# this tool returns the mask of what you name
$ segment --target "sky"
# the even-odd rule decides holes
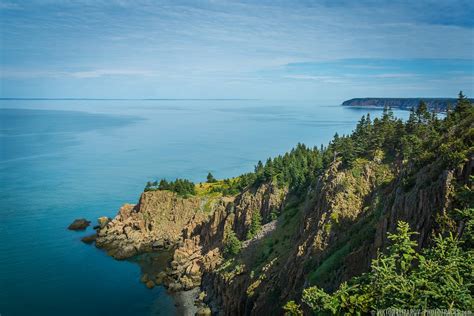
[[[403,1],[360,0],[332,1],[226,1],[76,0],[32,0],[26,1],[0,0],[0,97],[51,98],[73,97],[92,98],[242,98],[296,100],[316,100],[336,103],[354,97],[454,97],[461,90],[470,97],[474,96],[474,1],[419,0]]]

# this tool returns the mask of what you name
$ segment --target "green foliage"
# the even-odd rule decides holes
[[[284,315],[287,316],[303,316],[303,313],[300,306],[293,301],[288,301],[284,306],[283,308],[285,312]]]
[[[212,183],[217,184],[212,187],[210,191],[212,193],[218,192],[225,196],[230,196],[235,195],[241,192],[248,184],[244,183],[241,182],[246,180],[242,180],[243,175],[234,179],[225,179],[222,181],[217,181]]]
[[[453,114],[448,116],[443,120],[438,119],[436,115],[428,112],[426,104],[422,101],[416,110],[412,108],[409,119],[405,123],[394,117],[390,109],[385,108],[382,117],[371,121],[370,116],[362,117],[351,136],[341,136],[336,135],[326,150],[322,154],[326,163],[330,162],[335,157],[341,157],[345,166],[351,166],[357,158],[373,159],[378,149],[386,153],[386,159],[394,159],[406,161],[417,168],[438,157],[443,157],[448,167],[455,167],[466,160],[467,152],[472,146],[474,135],[474,131],[463,126],[473,122],[473,107],[469,100],[460,93],[457,106]]]
[[[145,187],[144,191],[167,190],[174,192],[181,196],[194,195],[196,194],[195,188],[195,184],[189,180],[183,179],[177,179],[174,181],[167,181],[166,179],[162,179],[159,183],[157,181],[153,182],[148,182]]]
[[[264,166],[260,161],[255,168],[255,179],[252,185],[259,185],[260,183],[274,181],[281,187],[288,186],[293,193],[300,194],[314,181],[321,171],[323,167],[323,158],[318,148],[308,148],[303,144],[299,144],[289,152],[282,156],[278,156],[272,159],[268,158]]]
[[[464,227],[462,237],[463,243],[464,241],[463,245],[465,249],[474,249],[474,208],[466,208],[468,209],[461,210],[457,210],[458,214],[461,218],[461,222],[464,223]]]
[[[409,119],[405,123],[395,118],[391,109],[385,108],[381,118],[372,119],[369,114],[361,118],[352,134],[347,136],[336,134],[331,142],[326,146],[309,148],[303,144],[299,144],[288,153],[266,160],[265,164],[259,161],[253,171],[242,175],[232,180],[224,180],[224,184],[212,188],[213,192],[219,192],[225,195],[235,195],[251,187],[255,187],[266,182],[273,182],[282,187],[288,187],[294,195],[303,196],[318,177],[328,166],[338,158],[342,159],[343,167],[352,167],[356,165],[358,160],[385,160],[386,162],[397,161],[406,163],[413,167],[415,171],[425,164],[439,157],[443,159],[445,166],[453,168],[464,162],[474,146],[474,129],[469,128],[474,120],[474,109],[469,100],[460,92],[456,108],[452,111],[448,111],[446,118],[440,120],[433,113],[429,113],[425,103],[421,102],[417,109],[412,109]],[[155,182],[147,184],[145,191],[154,190],[170,186],[169,190],[186,194],[194,194],[189,181],[176,179],[178,189],[173,187],[173,181],[167,185],[160,186]],[[217,181],[210,172],[207,177],[207,182],[213,183]],[[407,179],[405,185],[407,189],[413,185],[412,179]],[[354,168],[353,173],[356,178],[360,175],[360,168]]]
[[[250,227],[247,233],[246,238],[248,239],[252,239],[262,228],[262,219],[259,211],[254,211],[252,214],[251,222]]]
[[[217,178],[216,180],[213,175],[209,172],[206,178],[207,179],[207,183],[213,183],[217,182]]]
[[[326,293],[323,289],[316,287],[311,287],[304,290],[302,301],[310,307],[315,313],[328,312],[333,314],[358,313],[366,313],[372,310],[392,308],[433,309],[445,309],[472,310],[473,304],[472,292],[474,279],[472,269],[474,262],[474,254],[472,248],[464,251],[461,247],[461,241],[450,235],[446,237],[438,236],[434,238],[434,245],[420,253],[416,251],[417,243],[412,240],[411,236],[416,233],[410,231],[407,223],[399,222],[396,234],[389,234],[388,237],[392,243],[388,248],[386,254],[381,254],[374,260],[370,271],[360,277],[354,278],[348,283],[344,283],[332,294]]]
[[[224,246],[223,250],[226,257],[237,255],[240,251],[242,246],[242,243],[238,238],[233,230],[229,230],[226,237],[224,241]]]

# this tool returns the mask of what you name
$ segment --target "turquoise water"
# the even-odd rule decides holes
[[[114,216],[121,204],[136,201],[146,181],[164,177],[171,179],[185,177],[195,181],[203,181],[210,170],[217,178],[234,176],[251,170],[257,161],[285,152],[299,142],[317,146],[328,141],[336,133],[349,133],[362,115],[370,111],[373,116],[380,115],[381,111],[317,104],[310,102],[272,101],[143,101],[39,100],[35,101],[3,100],[0,104],[0,237],[0,312],[1,316],[16,315],[169,315],[175,313],[174,302],[162,287],[149,290],[139,282],[140,270],[139,265],[126,261],[115,261],[96,248],[82,243],[79,238],[92,232],[91,227],[85,232],[72,232],[65,229],[74,218],[83,217],[93,220],[102,215]],[[407,112],[395,111],[397,116],[406,118]]]

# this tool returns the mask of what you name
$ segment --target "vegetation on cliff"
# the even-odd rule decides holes
[[[334,314],[365,313],[375,310],[392,309],[445,309],[472,310],[473,306],[472,295],[474,283],[474,278],[472,271],[474,264],[474,249],[463,249],[463,241],[450,234],[444,237],[440,235],[434,237],[435,245],[420,252],[416,251],[417,243],[410,238],[415,232],[410,231],[408,223],[399,222],[396,234],[388,234],[388,238],[392,241],[385,254],[380,254],[372,263],[370,272],[366,273],[347,282],[342,283],[334,293],[328,294],[323,289],[316,287],[311,287],[304,290],[302,300],[314,313],[327,312]],[[300,308],[293,300],[284,305],[287,315],[301,315]]]
[[[291,195],[301,202],[290,212],[287,207],[281,214],[280,224],[272,235],[262,240],[256,250],[258,254],[254,260],[245,262],[237,260],[225,270],[241,271],[243,264],[251,273],[247,293],[254,301],[258,295],[275,303],[285,289],[274,285],[279,282],[271,279],[271,274],[285,269],[284,262],[291,262],[291,246],[303,224],[311,232],[310,222],[297,221],[295,226],[284,225],[291,214],[300,214],[304,204],[313,202],[307,201],[318,182],[326,186],[331,179],[322,177],[331,168],[336,168],[337,180],[342,189],[341,196],[331,196],[329,202],[330,212],[319,214],[322,231],[317,232],[312,245],[316,254],[303,260],[304,268],[300,269],[306,276],[305,284],[325,284],[305,289],[300,302],[315,312],[344,313],[358,313],[380,308],[412,307],[421,309],[438,308],[472,310],[472,233],[470,228],[473,224],[472,181],[462,187],[454,186],[449,194],[449,212],[437,215],[435,220],[437,235],[431,238],[433,246],[419,252],[411,240],[402,238],[412,234],[405,225],[398,233],[389,235],[394,242],[387,252],[374,260],[371,271],[340,286],[341,269],[348,269],[346,261],[349,256],[374,242],[375,227],[384,215],[383,211],[394,200],[393,192],[404,192],[411,196],[419,196],[433,184],[448,170],[455,170],[472,159],[474,139],[474,116],[472,104],[460,92],[456,108],[448,111],[442,118],[429,111],[424,101],[411,111],[409,119],[405,121],[395,118],[390,108],[385,108],[380,118],[371,119],[369,115],[362,117],[351,135],[336,135],[327,147],[309,148],[301,144],[287,154],[257,164],[253,173],[245,175],[250,187],[270,182],[289,187]],[[298,313],[298,303],[290,301],[286,310]],[[445,205],[436,204],[430,211],[433,217]],[[299,243],[298,255],[310,245]],[[265,310],[278,311],[269,302]],[[289,242],[288,246],[278,237],[283,234]],[[362,213],[350,213],[361,208]],[[256,294],[262,290],[267,294]],[[400,271],[402,264],[406,270]],[[316,201],[322,197],[314,196]],[[430,302],[423,301],[426,296]]]
[[[253,171],[231,179],[218,180],[210,173],[205,182],[196,185],[186,180],[148,184],[146,190],[169,190],[185,196],[191,195],[204,211],[202,218],[183,231],[184,241],[178,253],[188,254],[192,257],[189,262],[178,256],[174,260],[176,268],[174,282],[188,288],[206,279],[202,285],[227,313],[256,314],[260,312],[282,313],[282,302],[289,301],[285,308],[288,313],[314,312],[335,313],[362,313],[376,309],[397,307],[463,309],[472,309],[472,251],[474,231],[472,180],[468,173],[472,172],[474,133],[474,115],[472,103],[460,93],[455,110],[448,110],[443,118],[430,111],[424,101],[411,110],[410,117],[405,121],[395,118],[391,109],[385,108],[380,118],[363,116],[351,135],[336,135],[328,145],[310,148],[300,143],[288,153],[258,163]],[[414,236],[407,224],[400,224],[396,233],[396,223],[402,219],[420,233]],[[384,253],[377,254],[377,249],[386,249],[387,239],[393,242]],[[196,282],[185,281],[197,275]]]
[[[432,238],[432,245],[420,251],[416,242],[409,238],[416,233],[410,231],[407,223],[399,222],[396,234],[387,234],[392,244],[372,262],[370,271],[341,284],[332,294],[317,285],[303,290],[301,302],[315,313],[346,314],[363,313],[379,309],[397,308],[426,310],[440,308],[444,309],[473,310],[474,277],[471,270],[474,264],[473,239],[474,207],[473,209],[472,175],[462,187],[455,186],[450,194],[451,204],[450,211],[437,217],[438,232]],[[344,163],[344,168],[353,168],[358,159],[381,160],[396,166],[400,170],[404,170],[400,173],[402,189],[409,192],[418,180],[419,171],[431,165],[431,173],[435,178],[427,180],[426,186],[436,179],[443,170],[452,170],[472,159],[474,139],[474,116],[472,104],[460,93],[455,111],[448,111],[445,119],[440,119],[427,111],[427,106],[422,101],[417,109],[411,111],[409,119],[405,122],[395,119],[389,110],[385,109],[381,120],[375,119],[373,124],[368,117],[363,117],[352,135],[340,137],[336,136],[326,150],[340,156]],[[335,271],[354,246],[343,252],[352,242],[346,242],[342,248],[319,264],[318,271],[325,265],[332,266],[324,272]],[[288,315],[301,315],[302,311],[296,301],[289,301],[284,308]],[[325,277],[320,273],[312,279],[320,283]],[[334,257],[337,253],[339,261],[334,262]],[[366,226],[371,217],[366,217]]]
[[[161,182],[154,181],[156,182],[148,182],[144,190],[145,192],[149,191],[158,190],[168,190],[176,193],[181,196],[194,195],[196,194],[195,187],[194,183],[186,179],[177,179],[174,181],[167,181],[165,178],[159,181]]]

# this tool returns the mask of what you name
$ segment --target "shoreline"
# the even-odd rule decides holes
[[[174,299],[177,315],[182,316],[193,316],[197,314],[198,308],[195,303],[200,292],[200,288],[199,287],[189,290],[176,292],[172,293],[168,292],[168,294]]]

